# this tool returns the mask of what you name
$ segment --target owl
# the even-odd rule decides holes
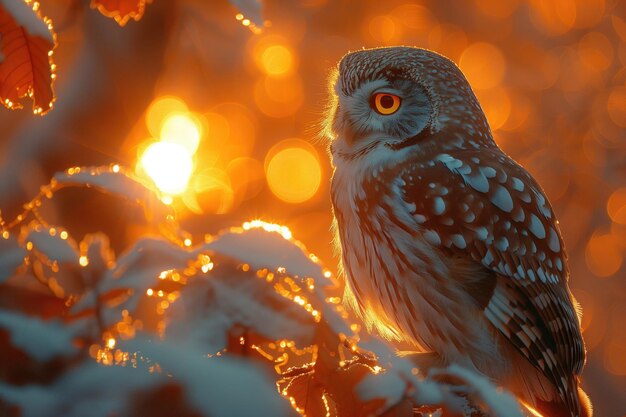
[[[464,75],[453,62],[435,52],[411,47],[389,47],[349,52],[341,61],[331,83],[332,104],[327,125],[334,171],[331,186],[333,208],[345,283],[345,302],[357,312],[369,329],[398,344],[435,357],[437,365],[459,364],[480,373],[515,393],[524,403],[549,417],[591,417],[590,401],[578,383],[586,357],[580,326],[580,310],[569,289],[567,258],[555,213],[536,179],[497,147],[482,109]]]

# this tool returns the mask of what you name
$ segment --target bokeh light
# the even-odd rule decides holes
[[[147,129],[152,137],[159,137],[164,119],[170,114],[179,112],[182,113],[189,111],[185,102],[181,99],[175,96],[165,95],[152,101],[146,112],[146,117],[145,117]]]
[[[143,169],[161,191],[166,194],[171,195],[179,194],[185,191],[193,169],[193,161],[191,156],[185,147],[177,143],[159,141],[155,142],[148,146],[141,156],[140,163]]]
[[[622,187],[614,191],[610,196],[607,202],[607,212],[610,218],[615,222],[621,224],[626,225],[626,187]]]
[[[616,273],[622,265],[622,251],[615,239],[611,234],[594,234],[588,242],[585,253],[585,257],[589,270],[595,275],[599,277],[609,277]]]
[[[477,92],[477,96],[483,108],[491,129],[495,131],[501,128],[507,121],[510,115],[512,104],[508,92],[503,88],[497,87],[487,90],[480,90]]]
[[[265,77],[258,80],[254,88],[254,98],[259,110],[268,116],[276,118],[291,116],[297,112],[303,104],[304,98],[304,93],[301,80],[297,77],[293,77],[278,79],[269,77]]]
[[[367,34],[373,39],[383,45],[389,45],[400,39],[401,29],[398,21],[394,16],[388,15],[382,15],[378,16],[374,16],[367,25]]]
[[[293,61],[292,52],[284,45],[272,45],[264,49],[261,55],[261,59],[262,67],[266,74],[274,76],[281,76],[287,74],[292,69]]]
[[[230,179],[226,172],[216,167],[212,167],[203,170],[194,175],[192,187],[194,191],[193,196],[188,197],[188,201],[196,200],[198,205],[197,209],[204,213],[224,214],[231,210],[234,202],[234,192],[231,185]]]
[[[146,111],[145,118],[147,130],[154,136],[147,143],[140,145],[137,165],[136,169],[139,174],[149,177],[163,194],[163,201],[170,205],[173,201],[172,197],[187,192],[189,182],[194,171],[194,156],[198,148],[205,129],[202,118],[198,115],[189,112],[187,104],[181,98],[173,96],[163,96],[154,99]]]
[[[502,53],[496,46],[486,42],[477,42],[470,45],[461,55],[459,65],[467,78],[474,89],[478,90],[491,88],[500,84],[506,72],[506,62]]]
[[[612,121],[619,127],[626,128],[626,87],[617,87],[611,90],[608,97],[607,103],[607,107],[608,113]]]
[[[278,35],[268,35],[251,39],[252,55],[257,68],[265,75],[273,77],[281,77],[290,75],[295,71],[297,64],[297,58],[293,49],[286,38]]]
[[[321,169],[318,157],[314,149],[304,141],[298,140],[287,140],[276,145],[268,154],[266,161],[266,172],[267,182],[271,191],[280,199],[289,203],[302,203],[312,198],[319,189],[321,181]]]
[[[202,127],[198,119],[187,113],[174,112],[168,115],[163,121],[160,132],[160,140],[167,142],[178,143],[187,149],[188,152],[193,155],[196,151],[200,142],[202,131]]]

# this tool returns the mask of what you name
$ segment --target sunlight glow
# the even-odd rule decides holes
[[[190,154],[195,153],[198,147],[202,133],[202,129],[201,124],[188,113],[182,113],[176,112],[170,114],[164,118],[160,131],[160,137],[162,141],[167,142],[177,143],[185,147]]]
[[[285,239],[290,240],[292,237],[292,233],[288,227],[283,225],[272,223],[265,222],[261,220],[253,220],[248,222],[244,222],[242,227],[245,231],[256,228],[260,228],[268,232],[274,232],[278,233]]]
[[[153,143],[146,149],[141,158],[141,166],[162,192],[168,194],[175,195],[184,192],[186,188],[193,170],[193,162],[192,157],[186,148],[182,144],[161,141]]]
[[[174,196],[186,193],[192,175],[194,171],[194,156],[206,129],[206,120],[201,116],[189,111],[186,103],[180,98],[173,96],[162,96],[155,99],[149,106],[145,116],[147,128],[154,139],[140,154],[137,168],[138,174],[150,177],[162,194],[161,201],[168,206],[174,203]]]
[[[171,96],[162,96],[153,100],[147,110],[145,118],[148,130],[153,137],[160,137],[162,126],[168,115],[175,113],[183,113],[188,111],[188,107],[184,101],[177,97]]]
[[[301,203],[310,199],[315,195],[319,188],[321,183],[321,168],[318,160],[317,155],[313,154],[313,150],[301,147],[291,147],[281,150],[274,154],[266,165],[266,175],[268,184],[271,190],[277,197],[286,202],[291,203]]]
[[[533,417],[545,417],[541,413],[528,404],[520,400],[520,403],[530,412]]]

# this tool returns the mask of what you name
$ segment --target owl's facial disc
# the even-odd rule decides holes
[[[342,77],[339,77],[335,85],[335,92],[337,96],[337,104],[332,122],[335,138],[332,145],[332,149],[347,155],[361,155],[371,151],[380,146],[385,146],[392,149],[399,148],[411,138],[415,137],[429,126],[432,106],[428,97],[420,86],[413,81],[401,78],[390,80],[384,77],[359,83],[353,90],[347,91],[342,84]]]

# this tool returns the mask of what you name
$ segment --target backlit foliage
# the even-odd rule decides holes
[[[5,107],[12,109],[22,108],[21,99],[27,96],[33,100],[33,114],[44,114],[52,107],[54,100],[52,85],[55,75],[55,66],[52,61],[53,50],[56,45],[56,38],[51,21],[41,15],[39,10],[40,6],[36,1],[15,1],[3,0],[0,4],[0,100]]]
[[[151,0],[91,0],[91,7],[95,8],[105,16],[113,18],[120,26],[123,26],[131,19],[139,21],[143,15],[147,4]]]

